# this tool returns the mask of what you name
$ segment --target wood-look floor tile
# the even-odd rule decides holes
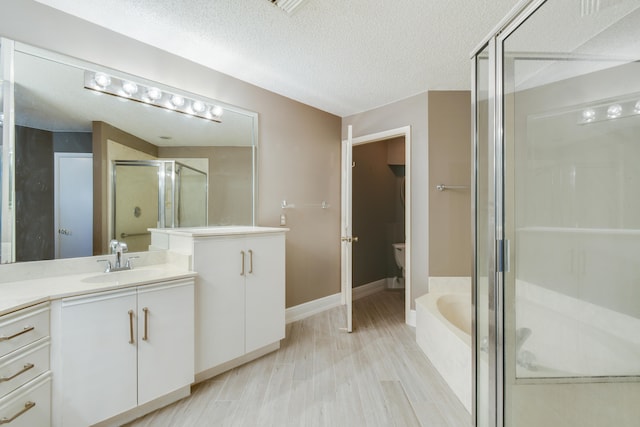
[[[187,427],[200,426],[261,427],[280,426],[303,427],[379,427],[421,425],[425,427],[467,427],[471,425],[469,414],[415,343],[415,330],[404,323],[404,292],[394,290],[381,292],[354,301],[354,333],[347,333],[343,329],[346,325],[346,309],[339,307],[287,325],[286,336],[278,351],[193,386],[191,396],[130,423],[130,427],[156,426]]]

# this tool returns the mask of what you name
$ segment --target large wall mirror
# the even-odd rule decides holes
[[[255,163],[258,114],[138,77],[8,40],[2,39],[2,148],[1,170],[2,174],[2,246],[0,254],[3,263],[108,254],[110,239],[127,242],[130,251],[147,250],[151,241],[148,228],[220,225],[255,225]]]

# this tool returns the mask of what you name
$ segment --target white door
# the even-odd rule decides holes
[[[231,236],[222,238],[195,239],[194,244],[194,269],[198,274],[195,294],[196,314],[195,330],[196,334],[195,355],[195,365],[197,374],[243,355],[245,347],[245,281],[244,272],[247,267],[247,256],[244,238]],[[243,268],[243,257],[245,261]]]
[[[93,255],[93,159],[91,153],[55,153],[54,157],[55,165],[55,182],[54,186],[55,210],[55,258],[68,258],[89,256]]]
[[[351,333],[353,329],[352,320],[352,245],[354,241],[357,241],[357,237],[352,236],[352,149],[353,145],[352,136],[352,126],[348,125],[348,137],[342,144],[342,175],[341,232],[341,255],[342,259],[341,266],[341,294],[342,304],[346,305],[347,313],[347,325],[346,330]]]
[[[190,384],[194,381],[194,285],[191,280],[170,285],[165,284],[147,286],[138,288],[138,299],[137,303],[138,323],[137,341],[138,349],[138,406]]]
[[[137,340],[135,328],[136,320],[136,289],[132,290],[99,293],[87,296],[64,299],[62,303],[60,332],[62,370],[56,373],[55,381],[59,381],[58,389],[62,392],[61,425],[68,427],[91,425],[133,408],[137,405]]]
[[[246,239],[246,260],[245,273],[246,299],[245,304],[246,316],[245,339],[245,352],[250,352],[283,339],[285,335],[285,239],[283,232],[275,235],[253,236]]]

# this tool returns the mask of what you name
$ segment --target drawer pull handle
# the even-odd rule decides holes
[[[133,310],[129,310],[128,312],[129,318],[129,326],[130,338],[129,342],[130,344],[134,344],[134,324],[133,326],[134,320],[134,314]]]
[[[27,371],[33,368],[35,365],[31,363],[26,363],[21,370],[14,374],[10,376],[2,377],[0,377],[0,383],[3,382],[9,381],[13,379]]]
[[[148,323],[149,309],[146,307],[143,308],[144,316],[144,332],[142,340],[147,341],[148,339]]]
[[[32,408],[36,405],[36,403],[31,401],[27,401],[24,405],[25,406],[21,410],[11,417],[6,417],[0,418],[0,425],[7,424],[11,423],[13,421],[20,416]]]
[[[0,336],[0,342],[7,341],[34,330],[34,326],[25,326],[23,330],[12,335],[8,336]]]

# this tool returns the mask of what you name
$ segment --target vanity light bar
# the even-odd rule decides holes
[[[580,115],[578,119],[578,124],[586,124],[603,121],[616,119],[625,117],[640,116],[640,99],[636,98],[631,100],[613,101],[609,103],[585,108],[580,111]]]
[[[222,123],[220,118],[224,111],[222,107],[205,102],[197,99],[193,99],[164,91],[152,86],[147,86],[127,80],[108,75],[102,72],[85,71],[84,78],[84,88],[90,90],[142,103],[215,122]]]

